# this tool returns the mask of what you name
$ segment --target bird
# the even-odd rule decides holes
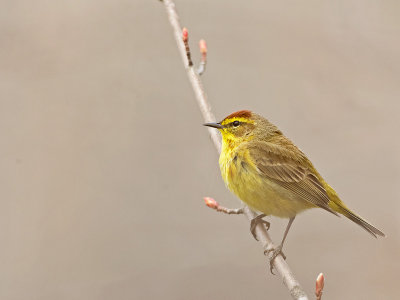
[[[267,216],[273,216],[289,219],[281,243],[274,249],[267,250],[273,252],[270,260],[272,273],[272,261],[280,254],[285,258],[282,249],[289,230],[296,216],[303,211],[313,208],[320,208],[336,216],[343,215],[360,226],[373,236],[385,236],[385,234],[348,208],[339,197],[335,191],[322,177],[305,154],[273,124],[265,118],[249,110],[240,110],[229,115],[220,122],[216,123],[207,123],[202,125],[218,129],[222,136],[222,146],[219,160],[219,164],[222,177],[228,189],[236,195],[252,209],[260,214],[251,221],[250,229],[253,235],[257,239],[255,232],[256,225],[261,222],[269,229],[270,223],[262,219]]]

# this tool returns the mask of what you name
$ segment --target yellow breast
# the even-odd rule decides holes
[[[225,147],[223,146],[219,161],[222,176],[228,188],[244,202],[253,209],[268,215],[278,216],[284,218],[289,218],[294,216],[305,209],[313,207],[310,203],[300,198],[276,183],[261,175],[252,160],[247,150],[242,147]]]

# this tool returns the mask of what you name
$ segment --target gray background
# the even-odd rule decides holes
[[[220,177],[216,153],[209,139],[180,59],[163,6],[159,1],[27,1],[2,1],[0,13],[0,246],[0,299],[290,299],[280,279],[271,275],[259,244],[251,238],[245,217],[221,215],[205,207],[202,196],[212,196],[228,207],[240,207],[239,201],[226,190]],[[251,109],[267,117],[281,128],[312,160],[320,172],[348,205],[387,234],[388,238],[375,240],[353,223],[320,210],[307,211],[296,219],[285,246],[288,262],[307,291],[312,295],[317,274],[324,271],[327,280],[324,299],[395,299],[398,295],[397,275],[400,269],[399,200],[400,161],[399,154],[400,5],[398,1],[341,0],[337,1],[180,1],[176,2],[182,23],[189,28],[193,55],[198,62],[197,40],[206,38],[209,48],[209,61],[204,83],[218,120],[237,109]],[[271,235],[276,242],[281,238],[286,221],[272,218]]]

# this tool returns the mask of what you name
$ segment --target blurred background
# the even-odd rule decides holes
[[[211,196],[227,207],[240,207],[240,202],[225,188],[219,173],[218,156],[209,138],[184,70],[163,5],[158,1],[121,0],[53,1],[2,0],[0,14],[0,168],[0,299],[290,299],[279,277],[271,275],[261,247],[250,235],[248,221],[242,216],[228,216],[216,213],[205,206],[202,197]],[[238,109],[249,109],[261,114],[279,126],[311,159],[320,172],[351,208],[387,234],[387,238],[375,240],[359,227],[344,218],[338,218],[321,210],[307,211],[297,218],[285,244],[287,260],[308,294],[312,297],[318,272],[324,272],[327,280],[323,299],[394,299],[398,295],[397,276],[400,269],[400,222],[399,217],[400,143],[398,137],[400,105],[400,5],[398,1],[341,0],[337,1],[176,1],[182,25],[188,27],[194,60],[198,62],[197,40],[205,38],[209,46],[208,67],[202,79],[218,120]],[[272,218],[271,236],[277,243],[282,236],[287,220]]]

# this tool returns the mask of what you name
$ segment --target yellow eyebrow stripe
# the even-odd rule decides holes
[[[239,117],[234,117],[232,118],[226,119],[221,122],[221,125],[226,125],[235,121],[237,121],[247,123],[253,124],[254,122],[254,121],[247,118]]]

